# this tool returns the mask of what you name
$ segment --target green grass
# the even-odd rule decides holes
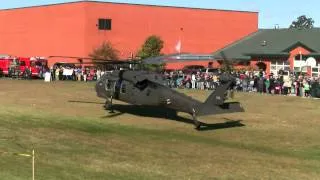
[[[192,125],[160,118],[142,117],[130,114],[125,114],[111,118],[103,117],[107,114],[101,107],[102,100],[96,98],[92,88],[93,84],[59,82],[50,85],[39,81],[16,81],[0,80],[1,87],[0,98],[1,103],[0,108],[0,179],[9,180],[31,179],[31,158],[13,155],[16,153],[30,153],[34,148],[36,152],[36,179],[48,180],[53,179],[129,179],[320,179],[320,142],[318,136],[320,129],[320,114],[319,109],[320,101],[292,97],[264,96],[252,94],[238,94],[236,99],[241,101],[246,110],[244,113],[202,117],[201,120],[211,124],[225,122],[225,118],[237,120],[241,120],[245,126],[225,129],[215,129],[199,132],[194,130]],[[182,91],[202,101],[210,93],[205,91]],[[69,103],[73,100],[85,101],[93,103]],[[27,88],[31,93],[25,93]]]

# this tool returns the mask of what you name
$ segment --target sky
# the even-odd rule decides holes
[[[320,13],[319,9],[320,1],[318,0],[308,0],[304,2],[300,0],[109,0],[106,2],[115,2],[130,3],[143,4],[162,5],[171,6],[194,7],[199,8],[220,9],[233,10],[250,11],[254,11],[259,12],[259,28],[274,28],[275,25],[279,25],[280,28],[285,28],[289,27],[293,20],[295,20],[301,15],[305,15],[312,18],[315,22],[314,26],[319,27],[320,25]],[[22,7],[38,5],[42,5],[55,3],[72,2],[72,0],[7,0],[7,2],[0,4],[0,9],[4,9]]]

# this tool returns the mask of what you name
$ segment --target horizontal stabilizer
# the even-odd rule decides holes
[[[197,113],[198,116],[211,115],[223,114],[230,113],[244,112],[244,110],[239,102],[230,102],[226,103],[221,104],[223,105],[218,105],[206,106],[199,110]]]

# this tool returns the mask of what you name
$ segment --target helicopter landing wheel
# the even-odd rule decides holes
[[[200,130],[201,128],[201,122],[198,121],[196,117],[196,113],[194,109],[193,110],[193,114],[192,115],[195,127],[196,130]]]
[[[112,99],[113,101],[113,96],[110,97],[110,102],[108,102],[108,109],[111,111],[108,113],[114,113]]]
[[[109,113],[114,113],[114,111],[112,107],[112,104],[111,103],[107,101],[103,107],[106,109],[104,110],[109,110]]]
[[[104,107],[105,110],[110,110],[110,113],[113,113],[114,112],[112,107],[112,103],[108,100],[106,100],[106,101],[103,107]]]
[[[106,100],[105,104],[103,106],[106,110],[110,109],[110,104],[108,100]]]

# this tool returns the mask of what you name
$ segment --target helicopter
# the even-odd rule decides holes
[[[196,130],[200,130],[203,123],[198,120],[199,116],[228,113],[243,112],[244,111],[239,102],[224,102],[227,98],[228,90],[232,88],[236,80],[229,74],[224,74],[220,76],[221,84],[209,96],[203,103],[195,99],[173,89],[166,85],[165,81],[162,74],[154,72],[142,70],[121,70],[115,70],[109,73],[104,74],[95,84],[95,90],[98,97],[106,100],[104,106],[110,113],[114,113],[113,106],[113,99],[131,104],[141,106],[149,106],[174,110],[176,112],[184,112],[191,115]],[[114,61],[108,60],[110,61],[104,61],[108,64],[113,63],[123,64],[125,62]]]
[[[225,77],[220,86],[218,86],[214,92],[212,92],[205,102],[201,102],[175,90],[165,85],[161,77],[161,75],[156,73],[145,71],[117,70],[104,75],[96,82],[95,89],[98,97],[106,99],[105,106],[108,109],[113,113],[113,99],[136,105],[151,106],[162,108],[166,108],[174,110],[177,112],[184,112],[190,114],[192,117],[195,129],[200,130],[202,123],[196,119],[197,117],[206,115],[227,113],[240,112],[244,111],[239,102],[225,102],[228,89],[232,86],[233,82],[229,77]]]

